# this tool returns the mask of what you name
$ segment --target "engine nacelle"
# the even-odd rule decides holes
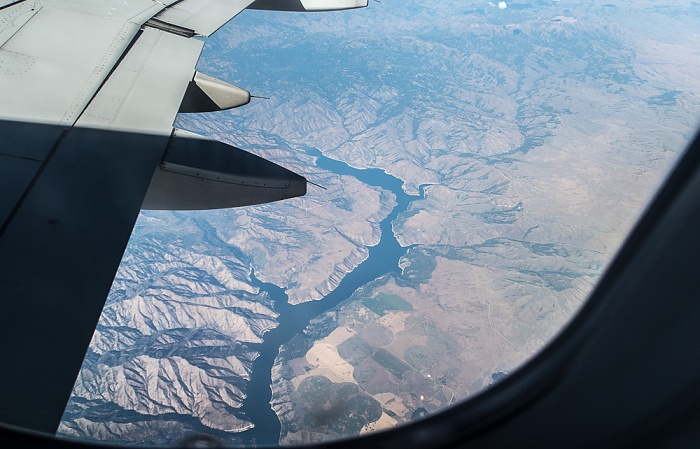
[[[179,112],[185,113],[212,112],[235,108],[249,103],[251,98],[250,93],[243,89],[200,72],[196,72],[194,77],[188,86],[184,97],[180,106]]]

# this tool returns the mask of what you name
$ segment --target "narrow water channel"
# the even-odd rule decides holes
[[[263,445],[278,445],[281,427],[277,416],[270,406],[271,394],[271,369],[282,345],[304,330],[311,320],[348,298],[360,287],[387,273],[399,270],[398,261],[410,248],[400,246],[392,231],[392,224],[399,214],[406,210],[412,201],[424,197],[424,186],[420,186],[420,194],[414,196],[406,194],[402,189],[403,181],[379,169],[356,169],[342,162],[325,157],[317,149],[307,148],[306,152],[316,158],[316,166],[340,175],[350,175],[364,183],[391,191],[395,194],[397,204],[388,216],[380,223],[381,235],[380,242],[369,249],[368,258],[345,276],[336,289],[320,300],[290,306],[285,290],[273,284],[265,283],[252,276],[254,285],[267,292],[274,301],[274,309],[279,315],[278,326],[265,334],[263,343],[255,348],[260,350],[260,356],[255,360],[248,388],[248,396],[244,401],[242,410],[254,424],[254,428],[239,434],[248,444]]]

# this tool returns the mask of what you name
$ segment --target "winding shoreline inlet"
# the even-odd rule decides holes
[[[277,327],[265,333],[263,344],[257,345],[260,355],[254,362],[250,381],[247,389],[248,395],[243,404],[242,410],[253,423],[255,427],[239,434],[247,443],[253,445],[278,445],[281,427],[279,420],[271,405],[271,373],[273,365],[282,345],[304,330],[311,320],[347,299],[360,287],[392,271],[399,271],[399,260],[411,247],[402,247],[395,238],[392,229],[392,224],[399,214],[407,210],[412,201],[424,198],[424,186],[420,186],[420,195],[408,195],[402,189],[403,181],[377,168],[361,169],[354,168],[345,163],[325,157],[316,149],[307,149],[308,153],[316,158],[316,166],[340,175],[352,176],[364,183],[391,191],[396,197],[397,204],[389,214],[380,224],[381,238],[379,243],[369,248],[368,258],[346,275],[337,287],[322,299],[290,306],[285,290],[276,285],[262,282],[252,274],[253,285],[268,293],[274,302],[274,309],[279,315]]]

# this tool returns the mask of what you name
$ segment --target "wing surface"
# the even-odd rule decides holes
[[[196,34],[204,36],[209,36],[251,4],[254,0],[185,0],[169,7],[156,16],[156,19],[185,28],[193,30]]]
[[[0,328],[0,358],[2,362],[0,373],[0,420],[6,423],[52,433],[58,425],[127,242],[154,169],[161,157],[168,138],[82,128],[75,128],[61,134],[46,160],[39,163],[9,156],[12,165],[29,185],[5,221],[0,238],[0,288],[3,304],[3,319]],[[31,133],[52,134],[55,129],[49,125],[32,125]],[[21,130],[11,122],[3,122],[3,135]]]
[[[205,176],[207,188],[219,191],[221,198],[207,203],[206,208],[269,201],[304,194],[306,179],[236,148],[231,157],[222,145],[203,139],[184,138],[171,127],[186,93],[197,79],[209,80],[202,92],[219,101],[232,91],[231,85],[194,74],[203,42],[191,36],[211,34],[251,3],[246,0],[168,0],[24,0],[17,2],[0,0],[0,292],[3,310],[0,331],[0,422],[51,433],[55,433],[144,198],[150,188],[153,207],[179,206],[163,189],[178,186],[181,179],[190,180]],[[196,169],[174,166],[172,162],[193,161]],[[154,172],[170,173],[159,177],[159,187],[151,187]],[[197,208],[197,195],[189,198],[186,208]],[[244,201],[224,197],[239,194],[244,188],[246,196]],[[223,168],[211,163],[209,154],[225,162]],[[237,161],[236,173],[225,173],[230,162]],[[245,176],[266,181],[256,187]]]
[[[203,43],[154,29],[96,20],[107,31],[92,39],[93,51],[74,64],[55,55],[70,40],[88,36],[80,29],[61,43],[59,38],[39,50],[23,37],[36,28],[32,20],[0,51],[0,55],[26,61],[23,74],[37,84],[14,83],[11,93],[3,89],[3,98],[10,98],[17,115],[26,121],[9,120],[5,102],[0,128],[1,187],[0,208],[0,281],[5,319],[0,327],[0,361],[0,421],[48,432],[56,430],[141,205],[154,171],[163,157],[182,96],[192,76]],[[33,16],[42,24],[67,19],[70,25],[77,26],[72,12],[43,8]],[[61,77],[57,84],[41,80],[37,68]],[[97,53],[105,50],[113,55],[98,57]],[[65,89],[70,95],[51,95]],[[6,72],[1,86],[9,86]],[[28,121],[35,110],[35,121]]]

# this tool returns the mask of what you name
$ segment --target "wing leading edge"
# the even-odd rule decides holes
[[[305,194],[305,178],[240,149],[171,128],[178,110],[213,110],[239,106],[248,101],[248,92],[194,71],[203,43],[192,37],[210,35],[251,4],[253,0],[137,0],[123,1],[65,0],[22,0],[0,3],[0,229],[0,288],[5,313],[0,328],[0,422],[50,433],[56,431],[136,219],[142,207],[188,209],[230,207],[267,202]],[[331,0],[325,7],[317,0],[313,10],[366,6],[366,0]]]

